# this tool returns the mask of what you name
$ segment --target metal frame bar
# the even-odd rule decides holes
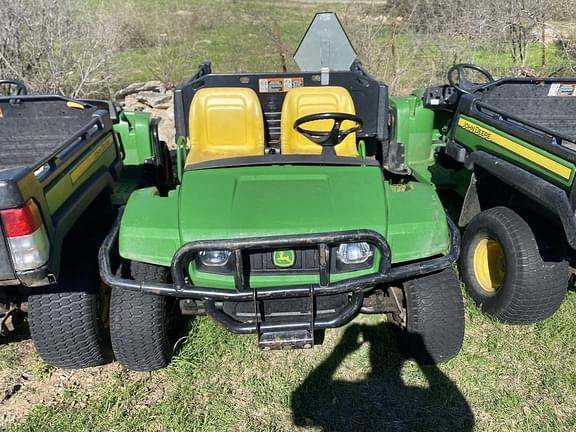
[[[173,284],[145,281],[140,282],[119,277],[113,273],[110,256],[117,239],[123,210],[121,209],[115,222],[99,251],[100,274],[104,283],[112,287],[159,295],[206,300],[216,300],[253,301],[253,291],[248,289],[242,265],[237,265],[235,274],[236,290],[203,287],[195,286],[186,280],[184,263],[191,262],[185,258],[204,249],[232,249],[237,256],[243,250],[272,248],[277,247],[312,245],[359,241],[367,241],[377,246],[382,253],[378,272],[328,284],[325,286],[313,284],[315,295],[341,294],[375,286],[380,283],[388,282],[426,274],[446,268],[453,264],[458,258],[460,249],[460,234],[454,223],[447,217],[450,235],[450,247],[447,255],[390,267],[390,251],[386,240],[378,233],[368,230],[364,230],[305,235],[265,237],[231,240],[199,241],[187,243],[177,251],[172,261]],[[265,299],[300,297],[308,296],[310,292],[310,285],[298,285],[258,289],[258,299]],[[329,281],[329,271],[327,275]]]
[[[343,308],[338,315],[330,318],[318,318],[314,319],[314,311],[311,311],[311,315],[310,320],[297,321],[280,323],[270,323],[262,322],[259,318],[253,322],[243,322],[237,321],[222,311],[216,308],[214,301],[204,301],[206,313],[221,325],[233,333],[242,334],[266,332],[271,332],[279,330],[311,330],[319,330],[338,327],[345,324],[355,316],[360,311],[363,301],[363,293],[361,290],[353,293],[350,303]]]

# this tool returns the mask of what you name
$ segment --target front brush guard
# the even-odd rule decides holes
[[[228,240],[212,240],[192,241],[181,246],[172,259],[171,268],[173,283],[164,283],[149,281],[136,281],[119,277],[112,272],[111,254],[117,241],[123,209],[121,209],[117,219],[99,251],[100,274],[104,283],[115,288],[132,290],[144,293],[202,300],[207,314],[228,329],[236,333],[249,333],[279,330],[286,331],[288,327],[292,330],[307,327],[310,331],[341,326],[354,317],[361,308],[364,289],[382,283],[405,279],[441,270],[450,266],[458,259],[460,235],[457,228],[449,218],[450,248],[447,255],[401,265],[390,266],[390,249],[384,237],[375,231],[361,230],[315,234],[258,237]],[[301,297],[310,298],[313,309],[314,296],[318,296],[351,293],[350,302],[336,316],[329,319],[316,318],[311,314],[310,322],[293,323],[287,326],[261,322],[238,322],[216,307],[216,302],[229,301],[253,301],[257,309],[257,301]],[[266,249],[273,250],[306,246],[317,247],[319,284],[281,286],[270,288],[250,288],[248,270],[245,265],[245,251]],[[380,251],[380,263],[376,272],[335,282],[330,282],[329,246],[336,244],[367,241]],[[223,250],[232,250],[235,263],[235,290],[195,286],[186,274],[188,265],[201,250]],[[258,317],[258,308],[254,314]]]

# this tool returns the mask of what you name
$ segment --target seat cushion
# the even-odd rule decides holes
[[[190,149],[186,161],[186,165],[224,158],[264,155],[264,131],[262,110],[257,95],[252,89],[244,88],[205,88],[197,91],[192,100],[189,115],[189,135]]]
[[[294,122],[299,118],[306,115],[321,113],[332,112],[355,114],[355,109],[353,101],[348,91],[344,87],[328,86],[321,86],[317,87],[304,87],[292,89],[287,93],[282,107],[281,120],[281,154],[322,154],[322,146],[313,142],[298,132],[294,127]],[[356,140],[356,133],[351,133],[342,142],[335,147],[335,151],[338,156],[358,156]],[[312,122],[301,124],[301,128],[316,131],[329,131],[334,124],[334,120],[320,120]],[[353,126],[354,122],[344,121],[339,128],[343,130]]]

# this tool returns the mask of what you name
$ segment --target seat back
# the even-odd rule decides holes
[[[320,86],[316,87],[302,87],[293,89],[287,92],[282,108],[281,119],[281,154],[322,154],[322,146],[313,142],[294,129],[294,122],[299,118],[306,115],[321,113],[332,112],[355,114],[354,102],[348,91],[344,87],[330,86]],[[349,156],[358,157],[358,152],[356,142],[356,133],[351,133],[342,142],[334,147],[337,156]],[[334,124],[334,120],[320,120],[303,124],[302,128],[315,131],[329,131]],[[340,129],[345,129],[352,126],[352,122],[344,121]]]
[[[192,100],[189,112],[189,135],[190,149],[186,161],[186,165],[224,158],[264,155],[264,130],[262,109],[256,94],[252,89],[244,88],[204,88],[197,91]]]

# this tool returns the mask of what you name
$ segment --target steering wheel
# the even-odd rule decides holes
[[[27,95],[28,93],[26,86],[20,81],[16,80],[0,80],[0,86],[6,85],[10,85],[15,87],[15,88],[11,95],[12,96]]]
[[[363,121],[356,115],[345,113],[330,112],[326,113],[320,113],[307,115],[297,119],[294,124],[294,128],[300,133],[310,140],[319,145],[323,146],[323,153],[335,154],[334,147],[343,141],[349,135],[359,130],[363,126]],[[330,131],[315,131],[302,128],[301,125],[307,123],[318,120],[334,120],[334,125]],[[355,123],[355,125],[342,131],[339,126],[345,121],[350,121]]]
[[[485,85],[472,82],[466,79],[466,70],[472,70],[477,72],[484,76],[487,80],[486,84],[494,82],[494,79],[488,71],[479,66],[472,64],[456,64],[449,69],[448,74],[448,81],[451,86],[465,93],[470,93]],[[454,76],[457,71],[457,81]]]

